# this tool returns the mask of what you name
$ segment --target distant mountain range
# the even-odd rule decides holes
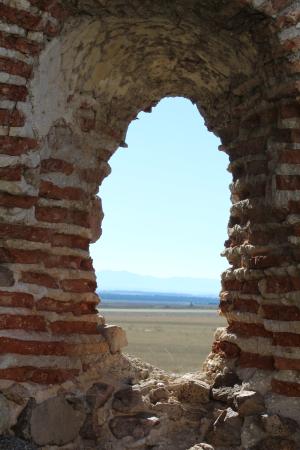
[[[122,291],[145,292],[154,292],[165,293],[184,294],[199,295],[218,296],[221,287],[220,284],[220,280],[214,279],[179,277],[162,278],[151,276],[146,276],[124,271],[115,271],[105,270],[103,271],[97,272],[98,290],[100,291]]]

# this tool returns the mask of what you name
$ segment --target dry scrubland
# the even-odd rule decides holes
[[[129,344],[125,352],[137,356],[150,363],[165,370],[180,373],[191,371],[199,370],[212,345],[213,335],[216,328],[221,326],[225,326],[225,320],[219,316],[217,311],[213,310],[202,310],[198,309],[188,310],[149,310],[143,309],[139,310],[127,309],[104,309],[103,312],[108,323],[113,323],[121,326],[126,330]]]

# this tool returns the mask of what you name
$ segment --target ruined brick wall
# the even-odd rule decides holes
[[[112,336],[116,330],[105,326],[103,318],[97,314],[96,280],[89,254],[89,243],[99,238],[102,215],[100,200],[96,196],[99,185],[110,170],[108,160],[119,145],[124,145],[127,127],[141,110],[147,110],[165,96],[183,95],[196,103],[205,118],[207,127],[221,137],[222,149],[229,154],[232,176],[231,193],[233,205],[229,222],[229,236],[224,253],[231,266],[222,276],[221,310],[228,320],[228,328],[219,332],[213,347],[214,356],[206,364],[212,372],[219,363],[234,367],[241,377],[259,387],[261,379],[265,380],[264,393],[268,393],[270,409],[300,395],[300,313],[299,240],[300,236],[299,31],[299,2],[289,0],[234,0],[227,2],[196,0],[168,2],[110,1],[109,5],[94,1],[7,0],[0,2],[0,209],[0,260],[0,379],[41,384],[58,384],[81,375],[119,348]]]

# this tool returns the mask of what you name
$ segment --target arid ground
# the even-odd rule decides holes
[[[105,308],[103,310],[107,323],[121,325],[126,331],[129,344],[124,352],[138,357],[160,368],[173,372],[182,373],[199,370],[212,345],[214,331],[218,327],[225,326],[225,320],[219,316],[217,310],[189,309],[129,309]]]

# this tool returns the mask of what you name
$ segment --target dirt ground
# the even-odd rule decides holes
[[[121,325],[126,331],[129,344],[123,352],[139,357],[155,366],[171,372],[184,373],[201,369],[202,363],[209,352],[212,344],[214,332],[217,327],[225,326],[225,319],[219,316],[217,311],[196,309],[191,310],[153,309],[111,309],[105,308],[102,312],[105,316],[107,323]]]

